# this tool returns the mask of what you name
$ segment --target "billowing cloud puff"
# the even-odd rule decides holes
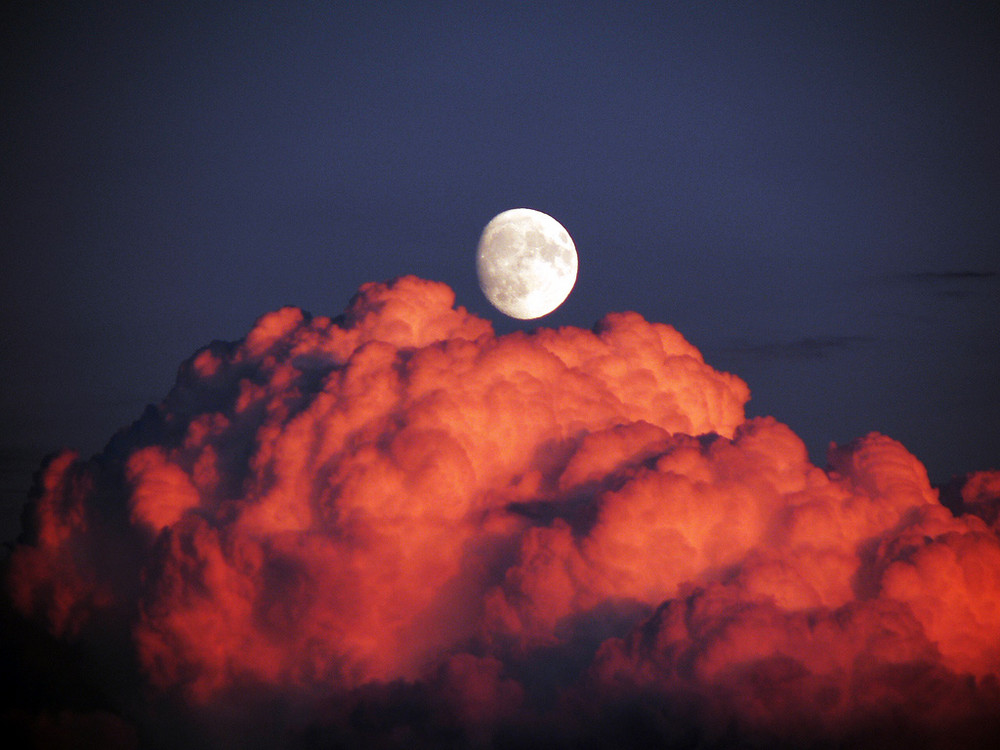
[[[746,384],[712,368],[677,331],[630,313],[607,315],[590,331],[567,327],[496,336],[488,323],[457,307],[447,286],[408,277],[362,287],[344,314],[333,320],[288,308],[263,316],[240,343],[211,343],[182,366],[173,391],[90,462],[65,453],[50,460],[40,477],[24,539],[11,556],[6,586],[16,609],[63,641],[88,646],[101,633],[121,633],[119,665],[147,699],[110,692],[101,714],[132,723],[141,743],[163,736],[163,712],[182,718],[172,729],[217,746],[220,716],[243,728],[235,744],[517,745],[536,740],[601,745],[830,741],[956,734],[968,743],[993,739],[1000,703],[1000,549],[995,516],[996,474],[976,474],[966,485],[964,516],[942,507],[921,463],[895,441],[876,433],[831,450],[827,468],[813,466],[795,433],[773,419],[745,419]],[[268,705],[268,722],[253,713]]]

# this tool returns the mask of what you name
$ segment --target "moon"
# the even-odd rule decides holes
[[[492,305],[508,316],[524,320],[537,318],[552,312],[564,302],[575,285],[578,266],[578,257],[574,243],[566,229],[552,217],[542,212],[526,208],[516,208],[499,213],[484,228],[477,248],[477,270],[480,287]]]

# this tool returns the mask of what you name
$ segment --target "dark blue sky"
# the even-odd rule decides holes
[[[288,303],[318,314],[339,314],[360,283],[412,273],[451,284],[460,304],[494,321],[499,332],[542,325],[590,326],[607,311],[629,309],[676,327],[715,365],[749,381],[750,414],[774,414],[802,436],[820,465],[827,445],[877,430],[899,439],[927,465],[933,481],[1000,463],[1000,21],[986,3],[525,3],[512,7],[467,3],[171,3],[23,3],[4,18],[0,206],[3,242],[0,431],[5,487],[16,487],[37,455],[64,445],[91,453],[170,389],[178,364],[211,339],[240,339],[259,315]],[[474,251],[480,230],[494,214],[520,205],[554,215],[573,235],[581,257],[578,285],[563,307],[541,321],[520,323],[494,313],[475,284]]]

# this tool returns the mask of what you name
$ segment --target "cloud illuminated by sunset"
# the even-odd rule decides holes
[[[90,462],[65,453],[48,461],[31,512],[31,532],[12,554],[7,586],[17,609],[61,640],[88,646],[109,630],[121,632],[146,703],[124,695],[109,702],[119,720],[147,738],[158,706],[230,723],[232,742],[409,746],[516,745],[536,736],[579,746],[728,746],[748,737],[759,743],[846,742],[883,747],[917,738],[989,744],[1000,716],[1000,542],[996,518],[1000,475],[984,471],[966,483],[964,516],[942,507],[920,461],[890,437],[872,434],[831,449],[825,469],[811,464],[803,443],[788,427],[770,418],[745,419],[749,389],[739,377],[714,370],[677,330],[630,313],[608,314],[590,331],[571,327],[496,335],[489,323],[458,307],[446,285],[406,277],[387,284],[366,284],[336,320],[286,308],[263,316],[242,342],[211,344],[183,364],[172,392]],[[284,705],[280,730],[253,714],[258,702]]]

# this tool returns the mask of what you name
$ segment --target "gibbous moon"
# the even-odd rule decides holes
[[[537,318],[552,312],[567,298],[576,281],[578,262],[575,246],[569,234],[561,224],[547,214],[527,208],[517,208],[500,213],[485,226],[479,241],[477,255],[477,270],[480,287],[491,304],[506,315],[522,320]]]

